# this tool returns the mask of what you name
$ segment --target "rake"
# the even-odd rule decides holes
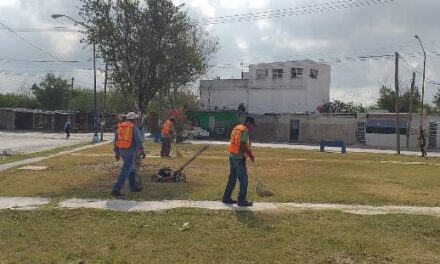
[[[256,192],[259,197],[269,197],[274,195],[274,194],[265,184],[262,180],[258,178],[257,181],[256,188]]]
[[[256,191],[257,195],[260,197],[269,197],[274,195],[274,194],[264,182],[259,178],[257,178]],[[255,162],[253,162],[254,166],[256,169]]]

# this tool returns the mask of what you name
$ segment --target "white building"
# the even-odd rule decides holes
[[[236,109],[242,102],[248,112],[254,114],[277,113],[297,113],[316,112],[317,107],[329,101],[330,77],[330,66],[325,64],[317,63],[310,60],[299,61],[264,63],[249,66],[249,72],[243,73],[243,79],[230,79],[204,80],[200,81],[200,105],[201,109],[210,111]]]

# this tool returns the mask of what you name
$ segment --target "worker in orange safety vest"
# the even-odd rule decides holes
[[[170,117],[170,118],[166,120],[163,124],[163,126],[161,132],[161,138],[162,142],[161,147],[161,157],[170,157],[171,145],[172,142],[174,138],[174,127],[175,121],[174,117]]]
[[[248,177],[246,163],[246,159],[248,158],[253,162],[256,160],[251,150],[249,135],[250,130],[257,126],[254,118],[249,116],[248,116],[243,124],[236,125],[231,133],[231,139],[228,148],[229,153],[230,173],[223,197],[223,203],[229,204],[233,204],[237,203],[238,206],[252,206],[254,202],[246,200],[248,184]],[[238,197],[238,201],[231,198],[232,193],[238,180],[240,185]]]
[[[145,154],[140,132],[136,124],[138,117],[134,112],[131,112],[126,115],[126,121],[120,122],[117,127],[117,132],[115,136],[115,156],[118,161],[121,156],[123,161],[118,179],[114,185],[111,194],[115,196],[124,196],[120,191],[124,184],[126,178],[128,177],[130,188],[132,192],[141,192],[143,188],[137,185],[135,169],[135,162],[136,156],[140,154],[145,159]]]

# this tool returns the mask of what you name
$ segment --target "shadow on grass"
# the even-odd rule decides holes
[[[264,226],[265,224],[262,220],[255,215],[253,211],[252,211],[248,208],[243,208],[243,207],[238,210],[235,211],[238,221],[246,225],[251,228],[259,228]]]
[[[85,179],[78,181],[73,180],[68,184],[60,187],[60,188],[56,193],[52,193],[52,196],[72,197],[81,198],[95,198],[108,199],[114,197],[110,195],[112,188],[118,177],[119,173],[119,164],[112,162],[102,162],[99,164],[88,164],[87,166],[81,165],[82,170],[93,170],[88,172],[89,176]],[[193,186],[189,183],[177,183],[173,182],[169,183],[163,183],[151,182],[151,177],[157,169],[156,166],[148,166],[147,170],[142,171],[140,176],[144,186],[143,192],[130,192],[127,178],[121,192],[125,194],[124,200],[167,200],[188,199],[193,191]]]

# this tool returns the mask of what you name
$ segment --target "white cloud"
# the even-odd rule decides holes
[[[256,10],[264,9],[268,7],[270,3],[270,1],[268,0],[252,0],[250,1],[249,2],[249,8]]]
[[[379,89],[379,85],[373,85],[369,86],[364,86],[358,87],[360,86],[354,87],[355,86],[347,87],[337,87],[340,89],[331,89],[330,100],[338,100],[346,102],[353,102],[359,105],[368,106],[372,105],[377,101]]]
[[[60,35],[61,34],[51,33],[53,34],[48,33],[46,34],[50,39],[51,41],[55,51],[58,54],[67,57],[71,56],[78,48],[82,46],[82,44],[80,44],[80,40],[77,33],[67,33]]]
[[[191,0],[190,3],[191,7],[198,9],[204,16],[210,17],[214,17],[215,15],[215,9],[209,2],[209,0]]]
[[[242,7],[245,3],[245,1],[241,0],[220,0],[220,6],[224,8],[237,10],[238,9]]]
[[[309,37],[294,37],[290,35],[286,32],[278,30],[274,39],[275,44],[281,47],[286,47],[293,51],[297,52],[310,51],[314,51],[314,50],[327,47],[329,45],[328,40]]]
[[[244,39],[236,39],[236,44],[238,48],[244,50],[242,49],[247,49],[249,45],[248,44]]]
[[[20,4],[17,1],[13,0],[1,0],[0,3],[0,7],[10,7],[17,6]]]
[[[271,25],[268,20],[258,20],[257,23],[258,28],[261,30],[266,30],[271,28]]]

